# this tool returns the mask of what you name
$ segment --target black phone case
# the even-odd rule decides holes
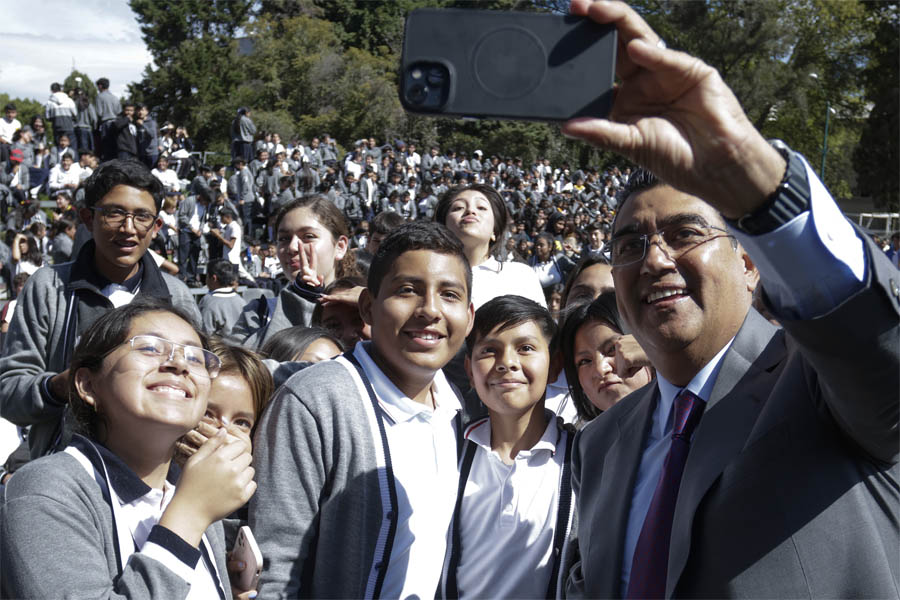
[[[484,118],[505,118],[550,121],[562,121],[581,116],[606,117],[612,106],[616,51],[616,31],[614,26],[598,24],[586,18],[553,14],[455,9],[419,9],[411,12],[406,19],[400,74],[400,100],[406,109],[413,113]],[[425,69],[426,76],[413,80],[411,73],[421,64],[439,65],[444,68]],[[441,81],[442,77],[449,77],[449,85]]]

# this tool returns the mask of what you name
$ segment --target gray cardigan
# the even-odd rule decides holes
[[[373,440],[369,419],[375,415],[369,397],[362,398],[348,362],[344,358],[315,364],[295,374],[281,387],[258,424],[254,444],[254,464],[258,488],[250,503],[250,523],[266,562],[259,589],[260,598],[332,597],[337,598],[362,598],[372,595],[373,583],[386,569],[390,556],[392,536],[384,534],[396,509],[392,509],[384,463],[379,465],[379,455],[390,460],[386,442]]]
[[[58,453],[27,464],[10,479],[5,489],[5,501],[0,507],[0,570],[3,574],[0,595],[5,598],[124,598],[169,599],[186,598],[191,586],[160,562],[137,552],[130,557],[120,576],[112,512],[96,480],[68,453]],[[226,596],[231,597],[226,572],[224,538],[221,522],[217,522],[205,533],[212,548],[217,568],[222,577]]]
[[[277,296],[274,308],[269,315],[268,307],[262,312],[268,315],[268,319],[260,317],[260,303],[266,302],[264,298],[252,301],[246,304],[231,332],[232,337],[249,349],[257,350],[261,348],[269,338],[282,329],[300,325],[305,326],[310,326],[316,303],[301,297],[292,290],[290,286],[286,286]]]
[[[92,270],[93,241],[83,245],[76,261],[38,269],[29,279],[19,299],[5,342],[5,354],[0,360],[0,416],[20,426],[31,425],[29,444],[35,457],[44,454],[52,445],[65,405],[48,394],[44,387],[49,378],[67,368],[76,340],[99,315],[112,308],[112,303],[78,273]],[[145,271],[140,294],[170,299],[173,304],[189,313],[196,323],[200,323],[200,313],[188,288],[174,277],[160,272],[149,255],[145,254],[142,260]]]

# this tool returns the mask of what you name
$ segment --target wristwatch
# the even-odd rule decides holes
[[[758,235],[771,232],[809,209],[811,193],[805,165],[799,154],[790,149],[783,141],[775,139],[768,142],[785,158],[787,168],[779,186],[760,208],[735,220],[727,220],[731,226],[750,235]]]

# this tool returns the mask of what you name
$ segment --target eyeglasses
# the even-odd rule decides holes
[[[100,214],[105,225],[116,228],[122,226],[126,219],[131,216],[135,228],[141,235],[146,234],[150,229],[157,218],[157,216],[147,211],[130,212],[116,207],[105,207],[100,206],[92,208],[94,211]]]
[[[720,237],[733,237],[726,229],[694,223],[671,225],[652,233],[627,233],[615,235],[610,242],[610,262],[613,267],[623,267],[642,261],[645,257],[649,247],[651,237],[659,235],[659,240],[658,244],[670,259],[675,260],[694,247]]]
[[[195,375],[212,379],[218,375],[221,367],[221,361],[214,353],[197,346],[185,345],[151,335],[138,335],[126,341],[130,346],[131,350],[145,357],[154,359],[161,364],[174,359],[176,349],[181,349],[181,354],[189,372]]]

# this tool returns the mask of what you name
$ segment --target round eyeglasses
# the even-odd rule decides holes
[[[221,361],[214,353],[200,347],[182,344],[152,335],[138,335],[126,341],[130,346],[131,350],[142,356],[156,360],[160,364],[174,360],[176,350],[180,349],[182,355],[188,371],[195,375],[212,379],[218,375],[221,367]]]
[[[157,216],[147,211],[129,212],[117,207],[101,207],[93,207],[92,210],[99,213],[104,224],[110,227],[115,228],[121,227],[128,217],[131,217],[136,231],[142,235],[148,232],[157,218]]]

